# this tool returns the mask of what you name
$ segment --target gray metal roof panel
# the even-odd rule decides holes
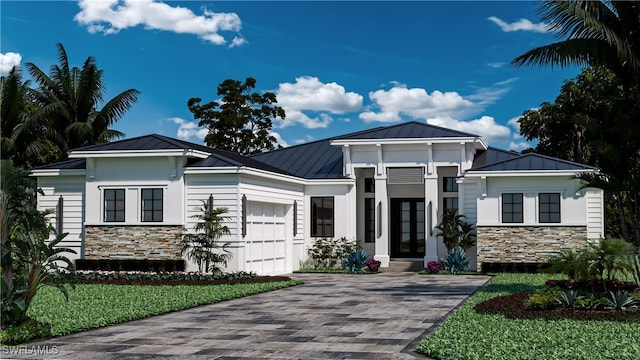
[[[67,169],[71,170],[82,169],[86,168],[86,159],[71,159],[64,161],[35,167],[31,170],[39,170],[58,169],[62,170]]]
[[[390,126],[380,127],[340,136],[333,138],[336,140],[359,139],[383,139],[406,138],[432,138],[455,137],[478,137],[478,135],[468,133],[449,129],[421,122],[412,121]]]
[[[116,151],[139,150],[168,150],[172,149],[195,150],[210,153],[213,149],[206,146],[193,143],[156,134],[152,134],[143,136],[120,140],[108,143],[94,145],[73,149],[71,151]]]
[[[469,171],[574,171],[597,170],[597,168],[590,166],[552,157],[534,153],[528,153],[514,158],[504,160],[488,164],[470,169]]]

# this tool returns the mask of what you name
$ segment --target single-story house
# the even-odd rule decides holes
[[[193,231],[199,207],[212,196],[214,207],[228,208],[230,234],[220,241],[229,242],[233,256],[226,271],[252,271],[262,274],[283,274],[298,269],[314,239],[344,237],[360,241],[364,250],[387,266],[393,260],[420,259],[425,263],[446,256],[446,250],[435,228],[445,209],[455,208],[477,227],[477,245],[469,250],[472,268],[479,269],[482,263],[544,262],[547,255],[562,249],[575,247],[604,235],[603,191],[599,189],[582,187],[577,175],[598,170],[589,166],[533,153],[523,154],[489,147],[481,136],[416,122],[408,122],[352,133],[250,156],[245,156],[159,135],[150,135],[75,149],[70,152],[69,160],[37,168],[32,171],[45,195],[38,198],[39,209],[56,209],[55,227],[69,234],[61,245],[76,249],[75,258],[98,259],[181,259],[178,238],[182,230]]]

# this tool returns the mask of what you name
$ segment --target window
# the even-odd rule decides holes
[[[375,198],[364,198],[365,204],[364,210],[365,212],[365,230],[364,228],[365,234],[365,243],[371,243],[375,242]]]
[[[374,193],[375,191],[375,182],[373,178],[365,178],[364,181],[364,192],[367,193]]]
[[[539,223],[561,223],[560,210],[560,193],[539,193]]]
[[[458,185],[455,177],[444,177],[443,180],[443,192],[458,192]]]
[[[311,237],[334,237],[334,197],[311,197],[311,218],[312,222],[311,227]]]
[[[503,193],[502,196],[502,223],[523,223],[523,193]]]
[[[443,197],[443,202],[444,210],[452,209],[457,211],[458,209],[458,198],[456,197],[445,197],[444,199]]]
[[[104,189],[104,222],[125,222],[125,189]]]
[[[158,188],[151,189],[142,189],[142,222],[163,222],[163,193],[162,189]]]

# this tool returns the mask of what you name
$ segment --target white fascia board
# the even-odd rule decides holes
[[[29,175],[33,177],[58,176],[86,176],[86,169],[40,169],[38,170],[32,170]]]
[[[148,157],[171,156],[186,156],[200,158],[204,159],[210,156],[211,154],[202,151],[194,150],[183,150],[168,149],[164,150],[126,150],[108,151],[110,150],[102,151],[71,151],[68,158],[107,158],[124,157],[122,158],[131,157]]]
[[[306,185],[355,185],[355,179],[348,178],[346,179],[307,179],[306,181]]]
[[[455,144],[464,143],[478,143],[483,150],[489,148],[483,138],[479,137],[442,137],[440,138],[404,138],[382,139],[340,139],[331,141],[331,146],[358,145],[387,145],[391,144],[395,145],[414,144],[424,144],[428,143],[435,144],[437,143],[442,144],[451,143]]]
[[[596,170],[521,170],[519,171],[467,171],[464,175],[464,177],[519,177],[542,176],[575,176],[581,173],[588,173],[599,172]]]
[[[250,168],[243,166],[238,167],[186,167],[184,173],[185,175],[196,174],[234,174],[251,175],[264,178],[305,185],[306,181],[302,179],[288,175],[281,174],[258,169]]]

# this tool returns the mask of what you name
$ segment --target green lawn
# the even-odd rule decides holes
[[[602,321],[588,321],[566,320],[555,321],[535,320],[510,320],[501,315],[478,315],[473,309],[475,304],[495,296],[534,290],[544,284],[549,274],[500,274],[493,278],[489,285],[477,293],[453,314],[431,335],[422,341],[417,350],[428,356],[438,359],[547,359],[617,359],[640,360],[640,324]]]
[[[29,309],[28,315],[34,319],[50,323],[52,335],[57,336],[125,322],[165,313],[278,289],[300,284],[297,280],[248,284],[196,286],[151,286],[129,285],[77,285],[75,290],[69,289],[69,300],[67,303],[59,290],[49,287],[40,289]]]

